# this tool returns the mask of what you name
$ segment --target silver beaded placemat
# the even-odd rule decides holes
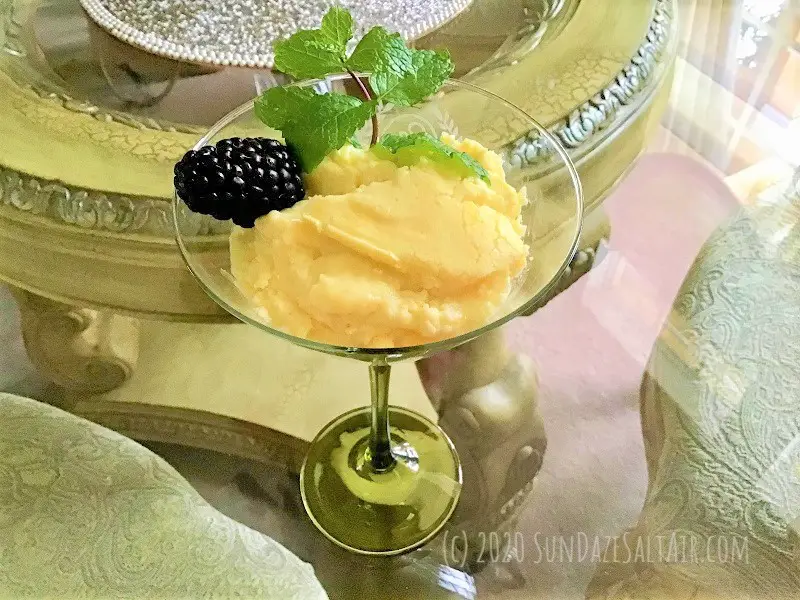
[[[446,23],[470,5],[472,0],[130,0],[80,0],[84,9],[95,22],[115,37],[154,54],[184,61],[209,64],[254,67],[271,67],[273,59],[271,47],[275,41],[287,37],[299,29],[317,28],[329,7],[335,4],[350,10],[358,27],[356,38],[374,25],[382,25],[389,30],[398,32],[407,40],[414,40]]]

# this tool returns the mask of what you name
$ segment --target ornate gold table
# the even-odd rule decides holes
[[[212,122],[249,98],[271,75],[246,69],[216,69],[153,57],[109,37],[87,19],[76,0],[0,0],[0,273],[0,279],[12,286],[21,312],[24,341],[30,357],[42,374],[65,391],[53,402],[137,439],[219,452],[251,462],[260,491],[293,503],[296,473],[307,440],[332,417],[366,400],[369,391],[358,365],[290,347],[251,328],[234,324],[199,288],[180,260],[168,215],[173,164]],[[459,76],[511,99],[549,127],[570,150],[583,180],[587,205],[581,246],[556,294],[591,268],[598,245],[610,232],[601,203],[643,150],[665,107],[676,47],[674,0],[475,0],[469,9],[445,27],[415,42],[420,46],[448,46],[455,57]],[[469,489],[455,519],[460,532],[506,531],[539,469],[547,441],[537,409],[536,374],[528,358],[509,353],[499,332],[448,354],[397,368],[391,396],[442,421],[459,446]],[[420,589],[444,589],[436,583],[441,563],[434,558],[393,563],[391,578],[405,577],[405,598],[419,598]],[[512,161],[536,161],[542,149],[512,124],[493,124]],[[323,545],[306,557],[328,556],[329,577],[339,577],[344,558]],[[384,588],[387,571],[377,568],[352,595]]]
[[[213,70],[152,57],[112,39],[88,21],[76,0],[0,0],[0,137],[0,278],[16,288],[24,320],[26,346],[34,362],[53,382],[82,395],[114,391],[130,378],[137,367],[140,341],[154,328],[162,334],[169,322],[212,323],[228,319],[199,288],[182,265],[173,242],[167,206],[171,193],[171,165],[207,125],[252,95],[260,74],[242,69]],[[582,249],[570,273],[572,279],[590,266],[593,248],[608,232],[601,201],[635,160],[664,107],[675,45],[672,0],[636,0],[620,3],[567,0],[477,0],[465,13],[443,28],[416,42],[421,46],[449,46],[453,51],[461,76],[513,100],[555,131],[579,165],[588,204]],[[514,160],[535,161],[539,147],[511,124],[498,130]]]
[[[0,0],[0,278],[13,287],[21,311],[24,340],[30,357],[42,374],[65,390],[61,405],[140,440],[183,443],[295,470],[309,436],[331,418],[367,398],[366,383],[355,365],[292,348],[234,323],[201,291],[180,260],[168,215],[173,164],[212,122],[249,98],[271,75],[246,69],[217,69],[154,57],[112,39],[86,19],[77,0]],[[570,150],[583,180],[587,205],[581,247],[557,293],[591,268],[599,242],[610,233],[601,202],[638,157],[658,122],[666,102],[676,46],[674,0],[634,0],[602,3],[596,0],[476,0],[460,17],[415,43],[419,46],[448,46],[455,57],[459,76],[511,99],[549,127]],[[530,488],[546,443],[536,408],[536,377],[528,360],[508,353],[499,332],[443,357],[427,361],[398,371],[392,396],[441,420],[460,444],[473,494],[460,510],[462,528],[471,521],[501,527]],[[513,124],[492,124],[512,161],[535,162],[543,149]],[[500,455],[475,440],[488,435],[505,439]]]

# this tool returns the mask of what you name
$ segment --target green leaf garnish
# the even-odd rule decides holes
[[[405,43],[398,33],[390,34],[382,27],[378,26],[371,29],[360,41],[347,61],[347,66],[354,71],[369,72],[378,72],[393,73],[399,77],[411,72],[413,68],[412,57],[412,50],[406,47]]]
[[[267,89],[254,103],[254,111],[257,117],[265,124],[280,131],[294,120],[297,116],[310,108],[310,103],[317,94],[312,88],[293,86],[281,86]]]
[[[349,11],[335,6],[323,17],[321,28],[313,30],[300,30],[287,39],[276,43],[274,47],[274,64],[276,69],[297,78],[320,78],[330,74],[343,71],[345,67],[347,44],[353,36],[353,21]]]
[[[411,166],[419,163],[422,159],[426,159],[447,170],[461,177],[478,177],[487,183],[491,184],[488,173],[482,165],[470,155],[456,150],[443,142],[426,133],[419,132],[410,134],[387,134],[381,137],[379,143],[374,146],[372,150],[377,156],[389,160],[401,166]]]
[[[383,27],[375,27],[365,34],[348,58],[347,49],[353,35],[353,19],[347,10],[335,6],[323,17],[320,29],[299,31],[287,39],[275,44],[275,69],[298,79],[316,79],[345,71],[369,73],[371,92],[359,82],[366,97],[362,99],[338,93],[319,94],[308,88],[289,86],[271,88],[255,101],[255,114],[267,125],[281,131],[287,143],[294,147],[306,172],[310,172],[325,156],[347,144],[368,119],[373,118],[373,143],[377,138],[377,107],[379,103],[390,103],[402,106],[412,106],[438,91],[454,69],[448,52],[408,49],[399,34],[387,32]],[[430,138],[449,152],[459,154],[437,140]],[[466,164],[464,160],[450,157],[449,162]],[[473,169],[482,167],[474,161]]]
[[[412,106],[420,102],[440,89],[443,84],[451,74],[454,68],[449,52],[443,51],[417,50],[412,54],[412,68],[402,75],[387,70],[375,72],[370,76],[370,84],[377,97],[384,102],[402,106]]]
[[[332,7],[323,17],[320,30],[322,35],[328,40],[344,55],[346,51],[347,43],[352,39],[353,33],[353,20],[351,14],[345,9],[338,7]]]
[[[375,101],[363,101],[358,98],[342,94],[318,94],[310,88],[290,87],[275,87],[267,90],[256,100],[255,111],[260,120],[269,126],[281,131],[287,142],[296,150],[304,172],[311,172],[332,149],[339,149],[357,133],[375,111]],[[310,117],[303,119],[297,119],[295,110]]]

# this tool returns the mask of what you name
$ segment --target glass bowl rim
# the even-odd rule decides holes
[[[583,225],[584,209],[583,188],[576,168],[567,151],[557,138],[524,110],[500,96],[473,84],[456,79],[447,79],[444,85],[467,90],[503,104],[526,119],[540,135],[550,143],[569,173],[577,206],[576,216],[577,225],[569,251],[549,282],[530,298],[515,309],[474,330],[449,338],[421,345],[384,348],[372,347],[364,348],[329,344],[293,335],[252,318],[232,306],[214,292],[192,266],[190,258],[191,254],[184,243],[179,224],[179,208],[183,201],[173,192],[172,213],[177,243],[184,263],[197,281],[215,303],[241,321],[254,326],[287,341],[309,349],[337,355],[353,355],[373,359],[400,360],[405,357],[425,356],[457,347],[501,326],[531,309],[557,285],[573,258],[577,250]],[[191,149],[195,151],[207,145],[210,139],[238,118],[254,109],[254,98],[229,112],[215,123]],[[340,73],[317,79],[300,80],[291,84],[300,87],[307,87],[330,81],[338,81],[352,77],[349,73]],[[365,72],[356,76],[368,76]]]

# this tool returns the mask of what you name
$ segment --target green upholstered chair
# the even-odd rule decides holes
[[[291,600],[319,600],[327,597],[310,567],[273,540],[230,519],[211,507],[177,472],[155,454],[131,440],[95,424],[33,400],[0,393],[0,598],[205,598],[233,598]]]
[[[637,525],[626,534],[629,551],[619,562],[600,565],[586,596],[593,600],[651,599],[796,599],[800,593],[800,311],[800,170],[793,189],[774,204],[746,208],[714,234],[698,256],[677,297],[671,315],[653,351],[641,391],[642,424],[649,475],[648,495]],[[634,553],[642,541],[655,545],[658,539],[667,540],[662,558],[639,560]],[[668,543],[675,538],[681,550],[670,557]]]

